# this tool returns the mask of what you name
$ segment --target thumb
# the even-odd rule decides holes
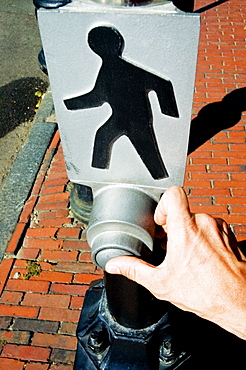
[[[139,284],[144,286],[153,293],[153,287],[157,279],[156,272],[156,268],[144,261],[135,257],[124,256],[118,257],[112,259],[107,262],[105,268],[106,272],[114,274],[120,274],[134,281]]]

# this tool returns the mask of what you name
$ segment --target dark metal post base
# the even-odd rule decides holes
[[[190,356],[182,349],[178,345],[175,340],[170,321],[169,313],[167,311],[160,320],[147,328],[139,329],[126,328],[118,323],[108,310],[107,302],[103,280],[95,281],[86,294],[85,300],[77,331],[78,343],[74,370],[95,370],[99,369],[108,370],[153,370],[176,369],[183,365],[182,369],[189,369],[189,362]]]

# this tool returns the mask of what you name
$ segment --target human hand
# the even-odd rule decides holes
[[[182,188],[175,186],[168,189],[162,197],[156,209],[155,216],[156,223],[161,225],[167,236],[167,248],[165,260],[157,268],[135,257],[118,257],[110,260],[106,265],[106,272],[121,274],[144,286],[157,298],[168,301],[182,309],[196,314],[219,325],[234,334],[246,340],[246,262],[234,235],[224,220],[216,219],[206,214],[191,214],[186,194]]]

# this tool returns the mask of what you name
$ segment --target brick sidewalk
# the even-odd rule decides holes
[[[89,248],[84,237],[83,226],[73,220],[69,211],[69,184],[66,172],[58,132],[49,147],[30,196],[25,205],[15,232],[9,244],[0,269],[0,354],[0,369],[31,370],[72,370],[76,346],[75,332],[86,289],[91,281],[101,277],[103,273],[91,263]],[[246,172],[246,124],[245,120],[246,100],[246,42],[246,14],[244,0],[225,1],[201,13],[201,33],[193,111],[192,134],[200,131],[205,143],[190,154],[188,160],[185,184],[193,212],[207,212],[215,216],[223,217],[231,224],[239,241],[246,240],[246,192],[245,188]],[[195,10],[204,7],[212,2],[211,0],[197,0]],[[35,271],[29,272],[31,267],[37,268],[35,277]],[[196,147],[196,141],[192,145]]]

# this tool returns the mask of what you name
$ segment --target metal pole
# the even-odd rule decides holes
[[[182,185],[185,170],[199,33],[199,15],[180,12],[170,1],[143,2],[147,6],[128,6],[139,4],[115,0],[105,0],[104,5],[98,2],[77,0],[57,9],[38,9],[38,17],[47,65],[69,178],[74,184],[90,186],[93,193],[93,205],[87,232],[88,242],[92,249],[92,257],[95,264],[103,269],[110,258],[122,255],[131,255],[157,264],[163,259],[162,250],[155,242],[155,226],[153,218],[154,211],[161,194],[172,184]],[[74,370],[162,370],[188,366],[191,356],[177,336],[175,320],[172,320],[174,309],[170,304],[156,300],[145,288],[123,277],[105,274],[104,279],[92,284],[86,295],[77,331],[78,346]],[[84,195],[75,187],[77,197],[84,201]]]

